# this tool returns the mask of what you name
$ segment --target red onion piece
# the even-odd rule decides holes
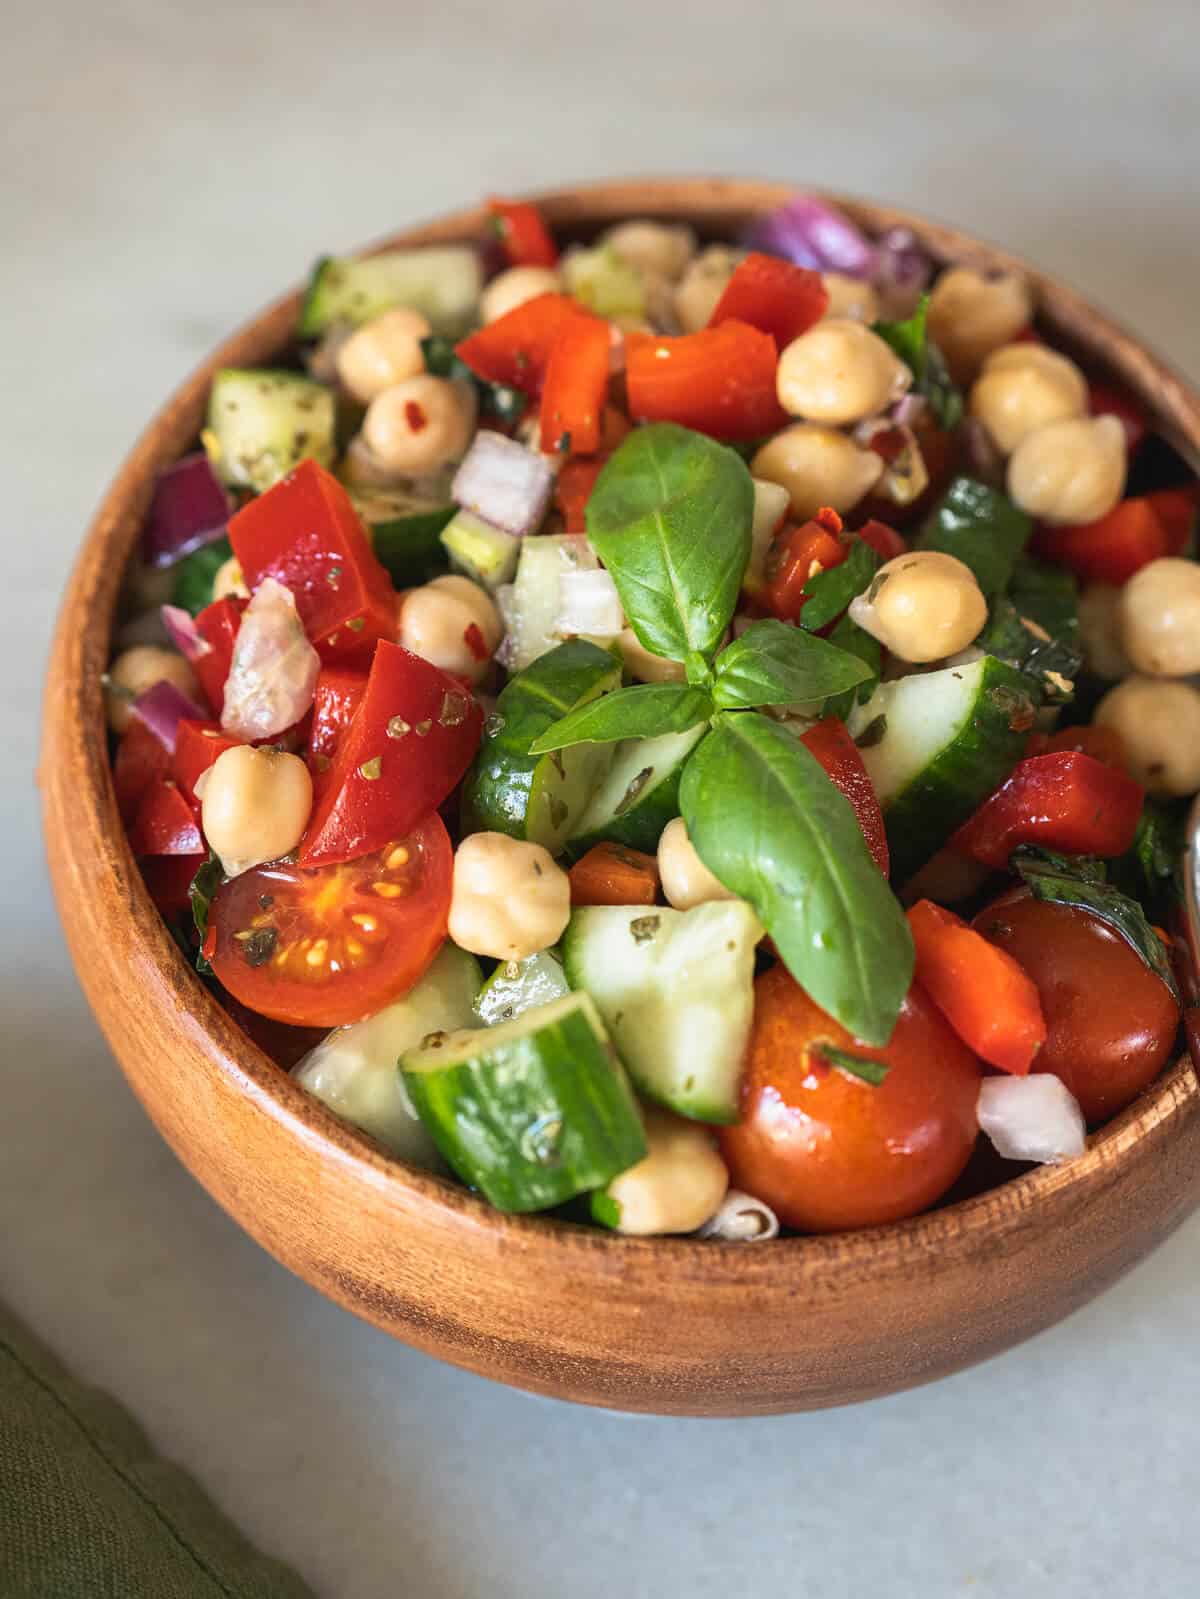
[[[132,701],[129,708],[131,713],[146,725],[170,753],[174,752],[179,722],[185,719],[207,721],[207,714],[170,682],[161,680]]]
[[[961,428],[961,437],[965,462],[969,475],[995,487],[1001,485],[1004,479],[1004,460],[982,423],[976,417],[967,417]]]
[[[321,660],[304,633],[290,589],[269,576],[259,584],[241,619],[225,686],[220,726],[230,736],[249,742],[271,738],[295,726],[311,706]]]
[[[233,507],[229,494],[217,478],[206,455],[199,452],[183,458],[160,473],[156,482],[143,534],[143,555],[148,564],[162,566],[173,564],[195,550],[215,541],[224,535]]]
[[[212,646],[199,631],[191,614],[185,609],[172,605],[162,605],[160,609],[161,620],[172,645],[191,663],[211,652]]]
[[[1058,1077],[1048,1073],[1037,1073],[1024,1077],[1009,1076],[986,1078],[981,1085],[978,1107],[979,1124],[1002,1158],[1056,1164],[1082,1153],[1086,1145],[1086,1125],[1078,1102]]]
[[[451,497],[461,506],[471,511],[496,527],[517,537],[522,537],[539,527],[548,507],[554,484],[554,473],[546,460],[515,441],[491,430],[480,430],[458,469],[451,486]]]
[[[932,262],[909,228],[898,226],[886,230],[877,242],[877,264],[875,276],[875,285],[885,297],[908,296],[914,308],[920,294],[926,287],[932,274]]]
[[[877,250],[847,217],[827,202],[812,195],[798,193],[792,200],[752,222],[746,230],[744,241],[750,248],[783,257],[797,265],[819,271],[831,271],[855,278],[873,279],[878,268]]]

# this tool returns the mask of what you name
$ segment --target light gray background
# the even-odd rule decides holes
[[[910,204],[1000,239],[1090,291],[1199,377],[1197,14],[1192,4],[938,2],[646,3],[316,4],[78,2],[4,8],[0,77],[0,288],[4,575],[0,728],[3,861],[0,1081],[0,1289],[83,1374],[116,1390],[265,1548],[290,1558],[322,1594],[339,1599],[685,1595],[1081,1599],[1114,1582],[1139,1599],[1195,1593],[1200,1307],[1200,1218],[1100,1302],[1018,1352],[937,1387],[845,1412],[747,1423],[628,1420],[525,1399],[410,1353],[320,1299],[247,1241],[177,1165],[134,1103],[86,1011],[64,955],[41,862],[33,781],[39,672],[57,596],[89,512],[120,457],[161,397],[213,342],[330,247],[347,246],[482,193],[634,171],[750,173],[821,182]]]

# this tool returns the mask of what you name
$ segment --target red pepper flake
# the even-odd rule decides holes
[[[423,407],[416,401],[410,400],[405,403],[404,410],[406,420],[411,431],[417,433],[423,430],[428,424],[428,417]]]
[[[464,632],[464,641],[472,654],[478,661],[487,661],[490,657],[490,653],[483,635],[478,625],[472,622]]]

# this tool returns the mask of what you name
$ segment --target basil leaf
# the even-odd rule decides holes
[[[223,868],[216,854],[210,850],[207,860],[196,871],[188,891],[194,925],[202,948],[207,934],[209,911],[212,899],[224,880]],[[202,974],[210,974],[213,968],[203,954],[198,952],[195,957],[196,970]]]
[[[212,602],[214,583],[217,573],[226,560],[233,556],[229,537],[225,536],[192,552],[181,560],[174,568],[171,603],[186,610],[194,616]]]
[[[1065,705],[1074,697],[1074,684],[1083,664],[1082,652],[1075,642],[1077,631],[1069,638],[1055,637],[1033,618],[1022,614],[1011,599],[1001,595],[994,603],[989,621],[975,641],[976,647],[1030,676],[1046,703]]]
[[[928,339],[927,321],[930,296],[926,292],[910,318],[900,322],[877,321],[872,330],[886,342],[913,373],[913,390],[928,400],[940,427],[953,430],[961,420],[963,411],[962,395],[949,376],[941,350]]]
[[[811,633],[820,631],[845,612],[852,599],[867,589],[882,561],[873,548],[860,538],[853,537],[845,560],[838,565],[819,572],[808,580],[803,591],[805,598],[799,616],[801,628]]]
[[[582,706],[557,722],[530,745],[530,754],[539,755],[584,742],[606,742],[684,732],[709,718],[713,712],[713,699],[707,691],[682,684],[634,685],[616,690]]]
[[[1124,892],[1139,900],[1145,907],[1150,920],[1165,924],[1183,902],[1183,861],[1186,844],[1187,806],[1173,806],[1147,798],[1138,824],[1133,845],[1126,854],[1110,863],[1110,876]]]
[[[713,697],[718,708],[756,707],[818,701],[854,688],[870,676],[870,668],[859,658],[829,642],[779,620],[769,619],[755,622],[717,658]]]
[[[817,1043],[811,1051],[829,1065],[848,1073],[871,1086],[880,1086],[885,1079],[890,1068],[884,1063],[873,1059],[862,1057],[825,1043]]]
[[[1141,905],[1105,880],[1106,868],[1102,862],[1086,857],[1070,857],[1047,851],[1023,848],[1014,852],[1010,863],[1037,899],[1082,908],[1099,917],[1123,937],[1151,970],[1164,981],[1178,1002],[1179,995],[1166,947],[1151,926]]]
[[[935,550],[955,556],[971,569],[989,601],[1007,587],[1018,558],[1032,534],[1032,520],[996,489],[968,477],[958,477],[952,483],[919,532],[915,544],[918,549]]]
[[[828,635],[828,641],[843,650],[857,656],[867,667],[867,676],[857,687],[828,699],[822,709],[822,716],[835,716],[844,721],[848,719],[855,705],[865,703],[871,696],[879,682],[882,668],[882,647],[878,641],[850,619],[848,615],[844,615]]]
[[[627,437],[602,470],[586,506],[587,531],[593,547],[613,577],[630,624],[642,645],[654,654],[683,662],[691,652],[708,657],[716,651],[733,615],[750,552],[754,494],[749,469],[732,451],[697,433],[669,422],[638,428]]]
[[[1021,615],[1036,622],[1053,636],[1073,645],[1078,637],[1078,585],[1073,575],[1065,568],[1052,566],[1026,554],[1017,556],[1008,588],[1008,595]]]
[[[458,507],[452,504],[447,506],[368,524],[368,530],[375,555],[388,572],[395,585],[402,588],[422,584],[447,567],[445,553],[439,535],[457,513]]]
[[[790,972],[832,1017],[866,1044],[883,1045],[890,1036],[912,978],[915,954],[910,929],[899,903],[871,856],[852,807],[808,750],[783,726],[755,713],[722,713],[687,763],[681,780],[680,805],[693,847],[723,884],[753,905]]]

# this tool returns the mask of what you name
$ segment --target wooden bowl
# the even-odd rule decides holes
[[[1056,1322],[1109,1285],[1182,1221],[1200,1198],[1200,1094],[1189,1063],[1175,1066],[1068,1166],[1036,1169],[983,1194],[904,1223],[840,1236],[786,1239],[757,1246],[621,1238],[539,1217],[505,1217],[458,1186],[402,1164],[305,1094],[252,1042],[192,972],[159,918],[125,842],[110,779],[100,684],[122,570],[135,543],[155,473],[195,439],[215,368],[269,362],[290,339],[299,300],[294,293],[265,311],[218,349],[161,409],[123,464],[91,527],[63,602],[49,670],[41,776],[51,872],[70,948],[89,1001],[134,1090],[175,1152],[225,1209],[265,1248],[328,1297],[415,1347],[486,1376],[544,1394],[631,1411],[722,1416],[794,1411],[852,1402],[919,1384],[996,1354]],[[790,188],[751,181],[671,180],[606,183],[537,197],[552,224],[582,233],[632,213],[690,220],[710,236],[733,236],[750,214],[783,202]],[[1034,273],[1046,325],[1066,343],[1122,378],[1188,453],[1200,453],[1200,400],[1154,356],[1067,288]],[[837,200],[870,230],[905,223],[938,258],[1028,267],[961,233],[886,207]],[[405,232],[389,244],[477,239],[484,221],[478,208]]]

